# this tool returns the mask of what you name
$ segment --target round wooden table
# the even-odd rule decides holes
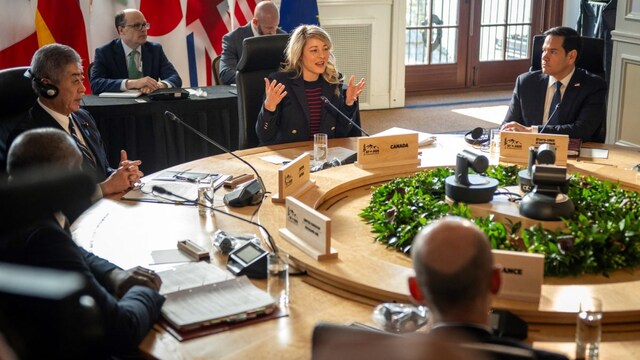
[[[421,149],[421,167],[401,167],[366,170],[350,165],[327,169],[311,175],[317,186],[299,196],[299,200],[332,218],[332,245],[339,253],[338,259],[317,262],[279,236],[277,231],[285,225],[285,205],[273,203],[267,196],[254,220],[267,227],[281,250],[287,252],[297,268],[306,271],[306,275],[292,278],[290,316],[180,343],[161,329],[151,333],[142,345],[143,351],[162,358],[198,357],[233,358],[259,355],[276,354],[280,358],[309,358],[311,331],[318,321],[341,322],[369,322],[373,306],[386,301],[410,302],[406,279],[413,274],[409,257],[375,242],[368,226],[357,215],[368,203],[372,187],[396,177],[407,176],[427,168],[454,165],[456,153],[469,147],[461,136],[444,135],[433,145]],[[211,236],[217,229],[247,233],[260,233],[257,228],[220,214],[202,218],[195,207],[189,206],[125,201],[114,199],[103,199],[90,208],[73,226],[74,236],[80,245],[124,268],[153,263],[150,251],[175,248],[178,240],[189,238],[210,250]],[[537,346],[566,351],[566,344],[557,344],[573,340],[579,298],[586,295],[597,296],[603,300],[605,326],[603,336],[604,343],[602,358],[608,358],[606,348],[618,349],[615,344],[624,342],[624,352],[610,350],[609,354],[635,355],[640,348],[640,324],[640,278],[637,273],[623,271],[612,274],[609,279],[599,275],[571,278],[545,278],[541,300],[538,304],[496,299],[493,307],[507,309],[524,318],[530,325],[530,338]],[[637,149],[609,146],[608,159],[591,159],[569,160],[568,172],[579,172],[617,181],[627,188],[640,189],[633,166],[640,162],[640,154]],[[244,150],[237,153],[252,164],[260,173],[269,192],[277,193],[277,171],[280,166],[260,159],[269,155],[277,155],[293,159],[303,152],[312,150],[312,142],[305,142]],[[251,171],[230,155],[217,155],[177,166],[170,169],[220,173],[237,175]],[[329,147],[355,148],[356,139],[331,139]],[[250,220],[255,207],[226,209]],[[216,197],[215,205],[224,209],[220,192]],[[224,259],[213,256],[213,262],[223,265]]]

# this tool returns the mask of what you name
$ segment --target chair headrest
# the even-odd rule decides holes
[[[267,69],[277,69],[284,59],[284,52],[289,38],[289,34],[277,34],[273,35],[268,35],[252,37],[244,39],[243,44],[243,52],[236,69],[240,72],[246,72]]]
[[[24,66],[22,67],[17,67],[0,70],[0,104],[4,105],[0,109],[0,115],[4,115],[20,113],[30,108],[34,103],[37,97],[31,86],[31,80],[23,75],[29,67]]]

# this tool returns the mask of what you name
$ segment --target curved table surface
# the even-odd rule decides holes
[[[277,231],[285,225],[285,207],[266,198],[254,219],[266,227],[273,236],[279,248],[288,253],[295,266],[307,272],[305,277],[293,277],[290,316],[227,332],[179,343],[162,330],[150,334],[141,347],[146,351],[162,357],[198,357],[202,355],[232,358],[267,352],[277,354],[285,349],[293,358],[309,356],[311,330],[317,321],[352,322],[368,322],[374,305],[384,301],[409,302],[406,280],[413,273],[409,257],[374,242],[369,227],[356,215],[369,201],[372,185],[383,183],[394,177],[410,175],[422,169],[402,167],[364,170],[351,164],[311,174],[317,185],[297,198],[332,218],[332,245],[339,253],[338,259],[321,262],[315,261],[279,236]],[[256,228],[220,214],[210,217],[201,217],[193,206],[188,206],[103,199],[90,208],[73,226],[74,236],[80,245],[124,268],[140,265],[147,266],[153,262],[150,255],[152,250],[175,248],[177,240],[188,238],[207,248],[211,248],[211,235],[218,229],[234,232],[257,233]],[[607,278],[600,276],[584,276],[576,278],[545,278],[540,302],[536,304],[495,298],[494,307],[507,309],[521,316],[529,323],[531,341],[571,341],[575,330],[575,317],[580,297],[587,295],[596,296],[603,300],[605,328],[602,340],[626,341],[623,354],[637,354],[640,344],[632,341],[640,337],[640,275],[632,272],[617,272]],[[614,180],[631,189],[640,189],[640,183],[631,167],[640,162],[640,154],[637,149],[609,146],[609,158],[569,160],[569,171],[597,175],[601,178]],[[280,166],[259,159],[268,155],[278,155],[293,159],[304,151],[312,150],[311,141],[237,151],[258,170],[271,194],[277,192],[277,171]],[[461,136],[441,135],[435,145],[421,149],[421,168],[440,166],[453,166],[457,152],[468,147]],[[171,169],[236,174],[248,172],[246,166],[226,153],[179,165]],[[328,145],[355,148],[356,139],[331,139]],[[250,219],[256,207],[226,209]],[[215,205],[224,209],[221,192],[216,195]],[[224,259],[214,256],[211,261],[224,266]],[[230,341],[238,349],[228,354]],[[254,340],[247,340],[243,336],[252,336]],[[611,355],[620,353],[611,349]]]

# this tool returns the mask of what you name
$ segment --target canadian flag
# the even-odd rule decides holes
[[[0,31],[3,35],[0,41],[0,68],[29,65],[33,53],[40,47],[53,42],[66,44],[74,48],[82,57],[85,70],[93,59],[94,49],[118,36],[114,24],[114,16],[117,11],[127,8],[139,8],[151,24],[149,31],[149,40],[161,43],[169,60],[173,63],[183,80],[184,86],[206,86],[212,84],[211,61],[222,51],[221,44],[223,35],[235,28],[251,21],[256,4],[260,0],[92,0],[88,1],[76,0],[5,0],[0,15]]]

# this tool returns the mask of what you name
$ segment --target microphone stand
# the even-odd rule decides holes
[[[178,123],[190,130],[199,136],[206,141],[215,146],[224,152],[231,155],[245,164],[256,174],[257,181],[259,182],[261,194],[260,194],[261,201],[267,191],[263,181],[258,172],[251,164],[237,155],[220,144],[191,126],[183,121],[173,113],[169,111],[165,111],[164,115],[169,119]]]
[[[172,196],[185,201],[189,202],[193,202],[197,205],[202,206],[216,212],[223,214],[250,224],[256,226],[260,229],[265,233],[267,237],[267,241],[272,250],[273,250],[274,254],[278,254],[278,249],[275,244],[271,235],[267,229],[262,225],[258,223],[254,222],[233,214],[223,211],[217,208],[211,206],[198,200],[194,201],[178,194],[176,194],[168,190],[161,186],[155,185],[152,188],[152,193],[155,193]]]
[[[549,117],[548,121],[547,122],[542,128],[538,133],[543,133],[547,126],[552,120],[554,117],[560,106],[560,103],[558,103],[555,108],[554,110]]]
[[[328,100],[325,96],[321,96],[321,100],[332,108],[350,123],[367,136],[371,136],[367,132],[362,129],[358,124],[342,112]]]

